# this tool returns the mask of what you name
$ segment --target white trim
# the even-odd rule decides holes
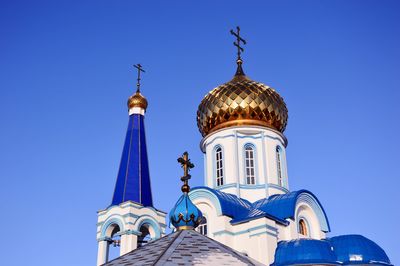
[[[129,115],[136,114],[144,115],[145,114],[145,110],[143,108],[139,107],[133,107],[129,109]]]
[[[207,135],[201,140],[200,145],[201,150],[204,154],[206,151],[206,146],[210,145],[211,144],[217,139],[229,137],[235,137],[235,135],[231,133],[225,135],[214,137],[217,133],[224,131],[234,130],[238,130],[238,133],[243,133],[239,131],[242,129],[256,129],[268,131],[277,135],[276,137],[271,136],[268,134],[264,137],[278,140],[282,145],[286,148],[288,144],[288,141],[284,134],[274,129],[267,127],[258,126],[250,125],[243,125],[241,126],[234,126],[217,130]],[[252,136],[237,136],[240,138],[250,137]],[[206,142],[209,140],[209,143]]]

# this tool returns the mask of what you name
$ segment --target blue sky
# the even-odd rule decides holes
[[[0,1],[0,123],[0,198],[2,205],[0,224],[2,230],[2,263],[6,265],[38,265],[95,265],[97,249],[96,235],[96,211],[108,206],[111,200],[128,119],[126,101],[135,88],[136,73],[132,65],[140,62],[147,71],[143,76],[143,93],[149,101],[146,123],[147,139],[155,206],[168,212],[179,196],[181,170],[175,159],[186,149],[197,167],[193,171],[191,183],[200,186],[203,181],[203,156],[199,148],[201,137],[196,125],[195,114],[202,97],[215,86],[230,80],[235,70],[235,52],[229,30],[239,24],[248,43],[243,55],[245,72],[252,78],[274,87],[286,101],[289,111],[289,122],[285,134],[290,142],[287,149],[290,189],[295,190],[305,188],[314,192],[323,204],[330,220],[332,232],[330,236],[352,233],[363,234],[383,247],[394,264],[400,264],[398,249],[400,211],[399,174],[400,57],[400,3],[395,1],[175,1]]]

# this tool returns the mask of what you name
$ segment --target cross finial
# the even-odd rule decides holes
[[[146,71],[142,68],[141,64],[138,64],[134,65],[135,69],[136,67],[138,71],[137,84],[137,92],[140,92],[140,88],[141,72],[145,72]]]
[[[183,168],[184,174],[181,178],[181,179],[184,183],[181,189],[183,191],[181,192],[188,193],[190,190],[190,188],[188,184],[188,180],[192,177],[191,176],[189,173],[190,169],[194,168],[194,164],[192,163],[191,162],[188,155],[188,152],[185,151],[182,156],[177,159],[178,162],[180,163],[182,168]]]
[[[236,32],[235,32],[232,30],[230,30],[230,33],[234,36],[236,37],[236,41],[232,43],[237,47],[237,61],[238,67],[235,75],[237,76],[240,75],[245,75],[241,66],[242,64],[241,53],[245,51],[244,50],[240,43],[246,44],[246,41],[242,38],[240,36],[240,29],[238,25],[236,28]]]
[[[237,60],[241,60],[241,53],[245,51],[244,50],[242,46],[241,48],[241,41],[245,46],[246,42],[243,38],[240,37],[240,28],[238,25],[236,28],[236,32],[235,32],[232,30],[229,32],[236,37],[236,42],[233,42],[234,46],[238,47],[237,48]]]

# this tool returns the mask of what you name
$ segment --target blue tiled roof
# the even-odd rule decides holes
[[[285,241],[279,241],[275,254],[275,262],[271,265],[275,266],[294,265],[314,264],[337,265],[341,265],[336,260],[336,256],[332,249],[331,244],[327,241],[322,240],[304,239],[295,239],[297,240]]]
[[[221,206],[222,214],[232,218],[231,223],[234,224],[241,223],[260,218],[265,217],[272,219],[281,224],[285,225],[290,224],[286,220],[287,218],[294,219],[296,204],[298,198],[302,195],[307,195],[317,201],[322,210],[324,218],[326,221],[326,231],[329,231],[329,224],[325,213],[317,198],[310,192],[306,190],[301,190],[279,195],[273,195],[268,198],[257,201],[252,204],[248,201],[231,194],[222,192],[208,187],[195,187],[191,192],[202,189],[202,190],[206,190],[215,195],[218,199]]]
[[[111,205],[116,205],[129,200],[139,203],[147,207],[153,207],[150,181],[149,168],[145,135],[144,122],[144,116],[140,114],[133,114],[129,116],[129,122],[126,136],[122,155],[118,174],[113,197]]]
[[[299,239],[288,241],[280,241],[276,249],[274,263],[270,266],[296,265],[315,264],[338,265],[353,265],[360,264],[364,265],[368,264],[373,265],[392,265],[385,252],[377,244],[361,235],[343,235],[323,240],[305,239]]]
[[[264,217],[271,219],[279,223],[284,225],[288,225],[290,223],[284,219],[282,219],[262,210],[255,208],[252,205],[252,209],[251,209],[246,213],[240,213],[242,214],[236,216],[235,218],[230,221],[231,224],[235,224],[242,223],[256,219]]]
[[[289,219],[294,219],[296,204],[297,200],[302,194],[306,194],[312,197],[318,204],[321,209],[325,219],[327,223],[326,227],[326,231],[330,231],[329,224],[326,214],[322,206],[316,196],[311,192],[307,190],[299,190],[288,193],[284,194],[273,195],[266,199],[262,199],[253,203],[254,208],[261,210],[281,220]]]
[[[365,237],[361,235],[343,235],[341,236],[333,237],[329,239],[330,242],[335,251],[338,260],[346,264],[364,264],[387,265],[391,265],[390,261],[384,250],[374,242]]]
[[[252,208],[252,204],[248,201],[244,199],[238,197],[232,194],[226,193],[203,186],[199,186],[201,187],[196,187],[191,190],[191,194],[195,191],[200,189],[208,191],[213,194],[217,197],[221,207],[222,214],[228,216],[232,218],[238,217],[248,213],[251,209]]]

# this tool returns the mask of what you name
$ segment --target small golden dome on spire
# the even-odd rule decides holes
[[[134,107],[139,107],[144,109],[145,110],[147,109],[148,103],[146,99],[140,92],[141,91],[135,91],[137,92],[133,95],[129,97],[128,102],[128,109],[130,109]]]
[[[135,94],[129,97],[128,102],[128,109],[130,109],[136,107],[142,108],[145,110],[147,109],[148,103],[146,99],[140,92],[140,88],[141,84],[140,85],[141,76],[141,72],[145,72],[140,63],[133,66],[138,70],[137,83],[137,89]]]

